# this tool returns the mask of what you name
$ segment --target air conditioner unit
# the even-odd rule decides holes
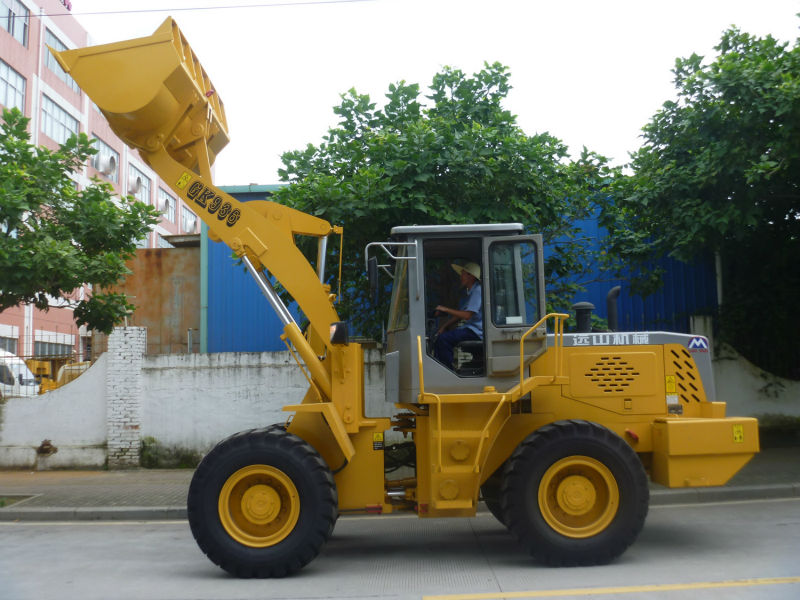
[[[129,178],[128,189],[128,194],[137,194],[141,190],[142,186],[142,178],[139,176],[132,176]]]
[[[96,163],[96,167],[98,171],[102,174],[107,176],[112,174],[116,172],[117,168],[117,159],[113,156],[98,156]]]

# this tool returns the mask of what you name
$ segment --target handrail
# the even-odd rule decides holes
[[[480,470],[480,464],[482,461],[482,454],[485,441],[489,434],[489,430],[491,426],[500,413],[503,406],[509,404],[510,398],[507,394],[503,394],[500,399],[495,409],[482,430],[480,436],[473,466],[473,471],[477,474]],[[506,415],[507,420],[510,415]]]
[[[538,328],[551,318],[555,319],[554,328],[554,348],[556,352],[555,357],[555,370],[554,377],[561,377],[561,357],[563,345],[563,332],[564,322],[570,315],[562,313],[549,313],[543,317],[527,331],[523,334],[520,340],[520,391],[523,387],[524,377],[524,343],[527,336]]]
[[[443,443],[442,436],[442,405],[441,400],[437,394],[428,394],[435,400],[437,417],[435,426],[438,440],[437,447],[437,454],[438,460],[437,467],[438,471],[442,469],[442,447]],[[421,400],[424,400],[426,395],[424,388],[423,357],[421,346],[421,336],[417,336],[418,364],[420,387],[420,394]]]

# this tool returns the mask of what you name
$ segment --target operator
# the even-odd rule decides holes
[[[434,345],[434,356],[447,366],[452,368],[454,348],[458,343],[467,340],[483,340],[482,291],[480,282],[481,268],[476,263],[468,262],[463,266],[452,263],[451,267],[460,275],[460,286],[462,290],[458,309],[438,305],[435,310],[435,316],[450,315],[438,329]],[[466,321],[463,325],[454,329],[448,329],[458,321]]]

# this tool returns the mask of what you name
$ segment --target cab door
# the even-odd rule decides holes
[[[545,314],[544,281],[543,272],[542,235],[528,236],[486,237],[483,241],[483,263],[489,275],[484,277],[484,298],[486,306],[484,317],[484,334],[487,355],[486,366],[488,376],[518,376],[520,368],[520,341],[523,334]],[[524,360],[527,365],[546,350],[546,329],[543,325],[525,339]]]

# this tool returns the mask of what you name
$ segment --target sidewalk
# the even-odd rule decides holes
[[[0,502],[5,498],[5,506],[0,507],[0,521],[131,520],[186,519],[186,497],[193,470],[151,470],[139,469],[127,471],[0,471]],[[800,497],[800,447],[765,448],[725,487],[667,489],[655,485],[651,487],[651,505],[778,498]]]

